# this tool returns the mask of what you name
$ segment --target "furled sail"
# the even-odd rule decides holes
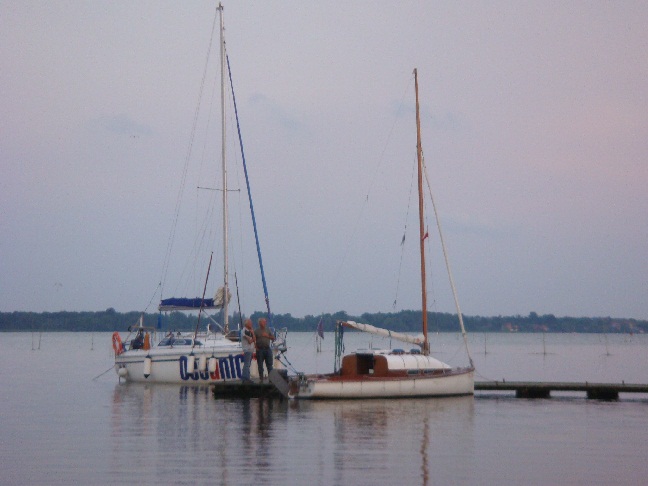
[[[217,290],[213,300],[215,306],[219,308],[222,308],[224,304],[224,299],[223,297],[225,292],[223,287],[219,287]],[[228,288],[227,295],[227,302],[229,303],[231,299],[231,293]]]
[[[357,323],[353,321],[339,321],[343,326],[350,327],[365,332],[399,340],[405,342],[418,345],[422,345],[424,340],[422,335],[415,336],[399,332],[396,332],[381,328],[376,327],[368,324]]]

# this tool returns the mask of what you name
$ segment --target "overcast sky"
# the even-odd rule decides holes
[[[463,313],[470,315],[542,314],[648,318],[648,4],[644,2],[497,2],[374,1],[370,2],[233,1],[225,3],[226,39],[238,102],[272,310],[297,316],[344,310],[352,314],[418,308],[420,304],[415,208],[410,192],[416,144],[412,69],[418,67],[425,158],[441,219]],[[219,93],[209,70],[199,111],[198,100],[216,5],[214,1],[0,2],[0,311],[155,310],[162,277],[164,297],[202,293],[208,255],[191,256],[209,199],[221,194],[195,187],[219,188]],[[232,260],[245,313],[264,309],[244,192],[231,192]],[[442,269],[436,270],[438,243],[430,238],[430,311],[455,312]],[[214,251],[213,287],[222,279],[222,232],[217,214],[212,216],[214,227],[197,240]],[[167,274],[163,268],[186,160],[190,160]],[[233,151],[230,188],[243,189]],[[234,140],[232,113],[228,113],[228,139]],[[404,248],[400,245],[406,224],[408,232]],[[197,130],[190,149],[195,113]]]

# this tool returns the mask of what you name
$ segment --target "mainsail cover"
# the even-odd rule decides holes
[[[202,307],[204,309],[209,309],[219,308],[223,307],[214,305],[214,299],[203,299],[199,297],[193,298],[174,298],[162,299],[158,309],[162,311],[191,310],[198,310]]]
[[[396,339],[405,342],[418,345],[422,345],[424,340],[422,335],[416,336],[399,332],[396,332],[381,328],[376,327],[368,324],[357,323],[353,321],[341,321],[340,323],[344,326],[354,328],[361,331],[385,337]]]
[[[208,309],[221,309],[223,305],[224,288],[220,287],[217,291],[213,299],[203,299],[199,297],[193,298],[174,298],[162,299],[158,309],[161,311],[174,311]],[[227,294],[229,303],[231,298],[231,294],[228,290]]]

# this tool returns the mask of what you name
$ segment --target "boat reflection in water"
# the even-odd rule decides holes
[[[315,477],[328,476],[327,480],[335,484],[342,484],[360,476],[358,472],[371,467],[371,477],[402,477],[405,484],[432,484],[436,469],[444,468],[444,477],[448,477],[448,469],[460,462],[453,457],[463,457],[473,448],[473,433],[474,399],[470,396],[439,399],[371,400],[291,401],[291,410],[309,417],[310,425],[301,422],[305,436],[318,437],[319,451],[315,453],[304,453],[303,460],[312,460],[314,468],[321,468],[312,472]],[[291,420],[297,418],[291,413]]]
[[[186,480],[198,484],[216,480],[222,483],[250,483],[261,476],[271,483],[289,482],[302,483],[308,477],[318,484],[362,483],[361,478],[401,477],[406,484],[426,484],[439,468],[445,468],[443,476],[447,478],[447,469],[460,461],[448,459],[452,455],[471,456],[474,406],[473,397],[459,397],[436,400],[419,399],[382,401],[378,400],[297,401],[276,399],[214,399],[209,386],[190,386],[123,384],[115,386],[111,410],[111,463],[114,467],[112,479],[133,480],[127,476],[135,471],[150,482],[176,482]]]

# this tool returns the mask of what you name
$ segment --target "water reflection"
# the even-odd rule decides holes
[[[275,438],[275,431],[273,425],[275,406],[280,407],[280,401],[272,398],[245,399],[239,403],[242,410],[241,423],[241,437],[243,448],[243,454],[248,464],[257,471],[261,473],[272,472],[273,464],[273,456],[271,452],[276,446],[273,442]],[[276,413],[277,417],[281,417],[281,413]]]
[[[261,476],[270,482],[285,482],[289,477],[319,484],[356,482],[358,478],[402,477],[405,483],[428,485],[432,477],[455,466],[470,456],[473,449],[473,397],[440,399],[298,402],[273,399],[214,400],[209,387],[121,384],[114,387],[111,416],[111,464],[119,480],[130,481],[143,475],[165,482],[190,481],[198,483],[212,481],[216,478],[223,484],[252,482]]]
[[[111,414],[112,458],[111,463],[116,470],[124,471],[124,480],[130,480],[144,473],[165,481],[191,478],[192,482],[208,482],[216,477],[221,484],[240,483],[243,476],[251,479],[260,474],[279,480],[282,472],[281,465],[285,462],[284,453],[280,446],[286,432],[287,402],[275,399],[215,400],[209,387],[194,386],[122,384],[114,387]]]
[[[463,468],[474,452],[473,424],[474,416],[474,401],[472,397],[443,399],[384,400],[317,402],[299,402],[292,404],[291,421],[298,422],[300,416],[304,418],[303,431],[318,439],[321,449],[318,453],[298,452],[299,458],[311,464],[313,477],[325,478],[318,484],[336,483],[341,484],[369,475],[374,478],[399,477],[407,484],[429,484],[431,477],[437,477],[440,470],[447,478],[448,470]]]
[[[427,486],[428,484],[429,477],[428,454],[429,432],[429,419],[426,414],[423,419],[423,431],[420,450],[421,454],[421,469],[422,485]]]
[[[615,403],[584,400],[484,400],[460,399],[306,403],[302,402],[214,400],[208,387],[118,385],[113,372],[91,380],[112,365],[110,333],[104,334],[105,352],[90,349],[90,336],[84,333],[43,333],[43,345],[30,373],[25,372],[23,356],[31,347],[29,333],[4,333],[0,348],[6,367],[0,380],[4,418],[0,425],[3,478],[6,484],[254,484],[258,483],[323,485],[336,484],[519,484],[521,476],[529,484],[561,484],[571,477],[584,484],[644,484],[648,473],[645,451],[646,402],[625,399]],[[546,335],[547,357],[534,353],[542,349],[542,335],[488,335],[488,354],[475,353],[477,368],[484,377],[543,381],[586,381],[642,383],[648,375],[648,335],[634,336],[629,343],[623,335],[608,335],[608,356],[604,335]],[[292,349],[291,362],[312,363],[311,334],[292,339],[303,346]],[[332,368],[332,341],[323,341],[321,371]],[[39,458],[24,467],[24,450]]]

